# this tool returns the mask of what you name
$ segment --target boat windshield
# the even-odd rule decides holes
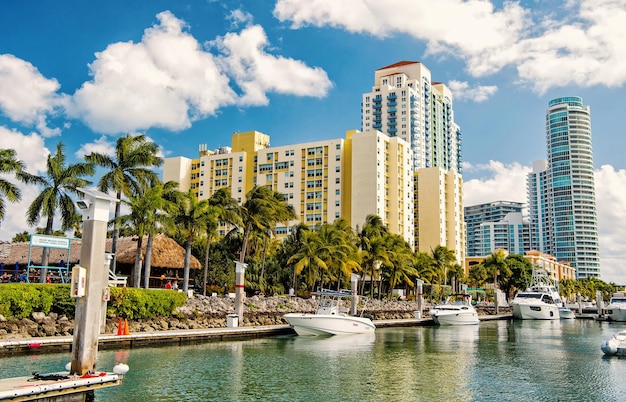
[[[615,297],[611,299],[610,303],[626,303],[626,298],[615,298]]]
[[[533,293],[520,293],[515,297],[518,298],[537,299],[541,299],[542,295],[543,294]]]

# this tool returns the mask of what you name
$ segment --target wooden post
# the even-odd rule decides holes
[[[235,281],[235,312],[238,316],[239,324],[243,324],[243,304],[245,297],[245,290],[244,286],[245,276],[245,271],[247,264],[239,261],[235,261],[236,280]]]

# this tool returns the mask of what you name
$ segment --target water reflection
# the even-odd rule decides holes
[[[167,401],[172,400],[207,401],[300,401],[307,400],[378,401],[459,401],[575,400],[606,401],[626,400],[626,383],[623,379],[626,359],[603,358],[599,345],[624,326],[585,320],[562,321],[500,321],[484,322],[477,326],[447,327],[382,328],[373,334],[332,337],[306,337],[288,336],[245,341],[224,342],[174,347],[150,348],[100,352],[98,366],[109,369],[117,362],[124,361],[131,367],[123,385],[96,392],[96,399],[100,401],[125,400]],[[69,359],[69,353],[0,358],[0,376],[5,377],[41,372],[62,370]]]

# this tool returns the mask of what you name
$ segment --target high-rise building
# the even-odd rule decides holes
[[[455,123],[451,91],[443,83],[431,82],[431,71],[420,62],[402,61],[375,71],[374,84],[371,91],[363,94],[361,108],[361,127],[364,132],[372,129],[381,131],[391,137],[399,137],[410,145],[413,155],[412,165],[416,192],[414,214],[415,250],[428,253],[439,244],[455,251],[458,263],[463,264],[465,253],[465,229],[463,217],[461,164],[462,160],[460,127]]]
[[[203,144],[198,158],[173,157],[164,160],[163,181],[176,180],[181,191],[195,190],[198,199],[208,199],[218,189],[227,188],[239,203],[245,202],[245,195],[256,185],[263,185],[283,194],[287,202],[292,205],[298,218],[288,224],[279,224],[273,231],[279,236],[287,235],[294,224],[301,222],[314,229],[325,223],[331,223],[341,217],[346,219],[352,227],[362,226],[368,214],[377,214],[391,232],[401,235],[409,242],[413,242],[413,188],[411,164],[413,155],[408,144],[399,138],[391,138],[384,134],[376,131],[362,133],[355,131],[346,132],[346,139],[335,139],[274,147],[270,147],[268,135],[255,131],[232,134],[232,147],[224,147],[211,151]]]
[[[548,253],[549,248],[547,243],[548,239],[548,215],[546,212],[548,202],[547,179],[547,160],[533,161],[532,172],[527,175],[527,208],[530,226],[530,248],[543,253]]]
[[[366,131],[371,129],[378,130],[392,137],[398,136],[410,144],[414,156],[413,163],[414,171],[423,168],[438,167],[445,171],[454,171],[460,174],[462,158],[461,147],[461,130],[454,120],[454,116],[451,91],[443,83],[431,82],[431,71],[420,62],[402,61],[382,68],[375,71],[374,85],[371,91],[362,95],[362,115],[361,130]]]
[[[592,146],[590,110],[580,97],[563,97],[550,100],[546,116],[547,163],[543,172],[540,165],[527,177],[529,203],[534,205],[530,215],[532,230],[542,236],[538,243],[546,247],[545,252],[554,256],[557,260],[569,263],[576,272],[577,279],[600,277],[599,253]]]
[[[528,248],[520,250],[520,244],[528,243],[528,239],[523,239],[520,237],[526,229],[520,228],[522,212],[524,206],[523,203],[508,201],[498,201],[494,202],[464,207],[464,216],[467,233],[467,256],[470,257],[487,255],[493,252],[497,249],[505,249],[511,254],[523,254],[523,250],[528,250]],[[506,232],[512,244],[509,246],[509,240],[505,241],[500,237],[505,231],[501,225],[508,225],[511,220],[515,220],[514,227],[506,228]],[[500,225],[498,231],[494,229],[495,224]],[[497,236],[500,240],[495,240]],[[518,219],[516,214],[520,215]]]

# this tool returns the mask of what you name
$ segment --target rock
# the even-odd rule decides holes
[[[40,323],[46,318],[46,315],[42,312],[33,312],[32,314],[32,318],[33,318],[35,322]]]
[[[1,314],[0,315],[0,322],[5,322],[7,321],[5,317]]]

